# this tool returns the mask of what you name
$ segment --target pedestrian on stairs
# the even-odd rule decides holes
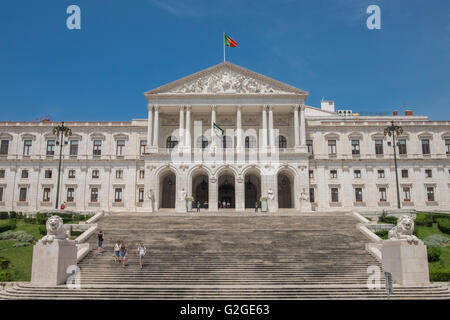
[[[144,257],[146,253],[146,248],[143,243],[142,241],[138,247],[137,252],[137,256],[139,257],[140,267],[142,270],[144,262]]]
[[[124,244],[122,244],[120,251],[121,260],[122,264],[122,267],[125,268],[127,254],[127,250]]]
[[[255,212],[258,212],[258,201],[256,201],[255,204]]]
[[[122,241],[118,240],[115,245],[114,248],[114,260],[115,262],[119,262],[120,260],[120,256],[121,242]]]
[[[197,212],[200,212],[200,203],[201,202],[197,201]]]
[[[102,246],[104,239],[104,233],[101,229],[98,234],[98,249],[97,254],[101,254],[102,252],[103,251]]]

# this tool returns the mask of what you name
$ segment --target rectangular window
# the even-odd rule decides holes
[[[139,172],[139,177],[140,179],[144,179],[145,174],[145,170],[141,169]]]
[[[363,201],[362,194],[362,188],[355,188],[355,201],[357,202],[361,202]]]
[[[29,171],[27,170],[22,170],[21,174],[21,178],[23,179],[27,179],[29,175]]]
[[[138,201],[140,202],[144,202],[144,188],[139,188]]]
[[[55,140],[48,140],[47,142],[47,146],[46,155],[51,156],[53,156],[55,153],[55,144],[56,144]]]
[[[331,188],[331,198],[332,202],[337,202],[339,201],[338,194],[338,188]]]
[[[140,143],[140,155],[144,155],[146,149],[147,143],[147,141],[145,140],[141,140]]]
[[[20,188],[19,199],[20,202],[25,202],[27,199],[27,188]]]
[[[358,140],[353,140],[351,141],[352,155],[359,155],[360,153],[360,141]]]
[[[47,179],[51,179],[52,177],[52,170],[45,170],[45,178]]]
[[[102,141],[100,140],[94,140],[93,145],[93,155],[96,156],[100,156],[101,154],[102,145]]]
[[[336,140],[328,140],[328,154],[331,155],[336,155]]]
[[[67,202],[74,202],[74,188],[68,188],[67,191]]]
[[[98,188],[91,188],[91,202],[98,202]]]
[[[308,149],[309,154],[312,155],[313,155],[313,141],[311,140],[307,140],[306,142]]]
[[[8,154],[9,144],[9,140],[1,140],[0,153],[0,155],[6,155]]]
[[[426,155],[430,154],[430,140],[428,139],[422,139],[422,152],[425,156]]]
[[[386,192],[386,188],[385,187],[381,187],[380,189],[379,187],[379,201],[382,202],[386,202],[387,200]]]
[[[378,155],[382,155],[383,153],[383,140],[375,140],[375,154]]]
[[[314,188],[310,188],[309,191],[309,196],[310,202],[314,203],[315,201],[315,197]]]
[[[43,191],[43,202],[50,202],[50,188],[44,188]]]
[[[123,178],[123,170],[116,170],[116,179],[120,179]]]
[[[330,178],[335,179],[337,178],[337,170],[330,170]]]
[[[70,143],[70,156],[74,156],[78,155],[78,149],[79,141],[77,140],[71,140]]]
[[[124,156],[125,154],[125,140],[117,140],[116,149],[116,155],[119,156]]]
[[[75,178],[75,172],[77,172],[73,169],[72,169],[68,171],[68,178]]]
[[[403,169],[402,171],[401,169],[401,174],[402,178],[408,178],[409,174],[408,175],[408,171],[407,169]]]
[[[0,202],[4,201],[3,200],[3,187],[0,187]]]
[[[430,169],[426,169],[425,172],[425,177],[428,178],[432,178],[432,170]]]
[[[385,178],[385,171],[383,170],[378,170],[378,178]]]
[[[97,179],[95,178],[99,178],[99,170],[92,170],[92,178]]]
[[[410,187],[403,187],[403,201],[406,202],[412,201],[411,200]]]
[[[406,141],[407,140],[401,139],[397,142],[398,147],[398,151],[400,155],[405,155],[407,154]]]
[[[435,201],[434,192],[434,187],[427,187],[427,197],[428,201],[432,202]]]
[[[115,202],[122,202],[122,188],[115,188]]]
[[[314,171],[313,170],[309,170],[309,178],[312,179],[314,178]]]
[[[354,170],[354,178],[361,178],[361,170]]]
[[[24,146],[23,155],[27,156],[31,155],[32,144],[32,140],[24,140]]]
[[[1,179],[5,178],[5,171],[6,170],[2,169],[0,171],[0,179]]]
[[[446,153],[448,155],[450,155],[450,139],[446,139],[445,141]]]

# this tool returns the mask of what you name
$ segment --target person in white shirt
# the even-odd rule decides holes
[[[137,255],[139,258],[140,266],[141,270],[143,268],[144,258],[144,257],[146,253],[146,248],[143,243],[144,242],[141,242],[137,250]]]
[[[119,242],[118,240],[114,246],[114,260],[115,262],[119,262],[120,260],[121,241],[119,239]]]

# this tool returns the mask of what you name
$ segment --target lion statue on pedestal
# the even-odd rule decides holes
[[[42,238],[41,241],[45,244],[49,244],[53,242],[55,240],[66,240],[70,238],[70,234],[68,230],[64,227],[63,221],[61,217],[54,215],[49,218],[46,223],[47,235]]]
[[[397,225],[389,231],[388,236],[389,240],[406,240],[410,244],[418,244],[420,240],[415,236],[413,235],[414,227],[414,221],[409,215],[403,215],[398,218]]]

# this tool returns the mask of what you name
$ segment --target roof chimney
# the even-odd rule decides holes
[[[413,111],[411,110],[405,110],[405,116],[412,116],[413,115]]]
[[[393,115],[396,116],[398,116],[398,112],[396,109],[394,112],[393,110]]]

